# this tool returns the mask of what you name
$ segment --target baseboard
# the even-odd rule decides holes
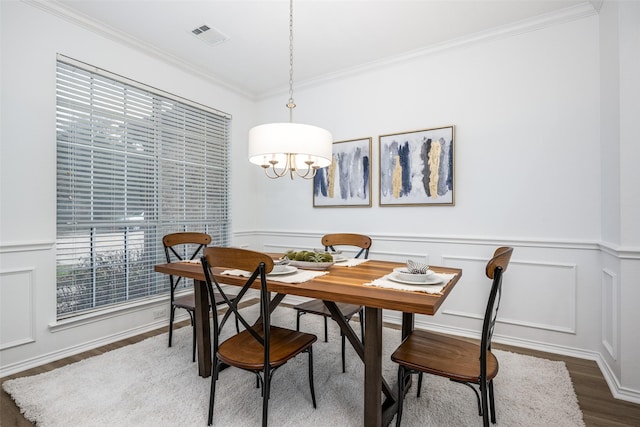
[[[596,361],[605,379],[614,398],[630,402],[636,404],[640,404],[640,391],[624,387],[620,384],[614,373],[601,355]]]
[[[21,361],[17,363],[0,366],[0,378],[24,371],[49,363],[53,362],[91,350],[106,345],[159,329],[167,327],[168,323],[168,318],[162,318],[145,325],[95,340],[83,343],[79,345],[62,349],[33,358]],[[176,315],[175,322],[179,322],[185,320],[189,320],[189,316],[185,313]]]

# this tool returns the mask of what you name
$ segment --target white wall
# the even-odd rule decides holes
[[[640,170],[637,163],[640,158],[640,123],[637,119],[640,115],[640,39],[640,2],[620,2],[606,1],[600,12],[601,91],[602,95],[601,107],[602,119],[601,135],[603,174],[602,186],[603,204],[603,238],[608,250],[603,255],[603,279],[602,283],[603,315],[602,354],[606,361],[606,370],[612,370],[616,390],[637,390],[640,383],[640,337],[637,331],[638,318],[636,301],[640,301],[640,288],[637,283],[640,272],[639,252],[640,244]]]
[[[262,222],[264,228],[298,227],[320,231],[339,220],[339,229],[372,231],[370,226],[385,223],[385,231],[396,233],[424,233],[442,235],[540,238],[596,240],[600,233],[600,197],[598,47],[597,17],[593,17],[542,30],[447,50],[392,66],[327,83],[315,88],[297,90],[294,120],[322,126],[332,130],[335,141],[373,136],[373,172],[378,170],[378,135],[401,132],[453,124],[456,128],[455,157],[455,207],[378,208],[378,176],[373,175],[373,209],[312,209],[310,183],[261,181],[270,209],[265,210]],[[273,120],[283,113],[282,96],[262,102],[263,121]],[[323,220],[305,221],[309,216]]]
[[[640,402],[638,343],[629,331],[640,319],[627,305],[635,302],[631,279],[640,259],[640,243],[636,237],[620,247],[620,218],[629,223],[627,204],[634,206],[638,193],[628,189],[637,177],[629,159],[619,159],[615,150],[628,153],[635,130],[629,118],[621,128],[613,124],[613,133],[625,139],[611,151],[601,132],[601,124],[620,123],[620,115],[601,116],[602,99],[619,100],[614,87],[600,88],[606,74],[617,74],[619,69],[601,69],[601,18],[593,14],[535,29],[478,40],[372,69],[295,89],[296,108],[294,120],[330,128],[336,140],[373,137],[373,208],[313,208],[310,181],[269,180],[246,161],[246,134],[253,124],[286,120],[286,93],[253,103],[159,60],[22,3],[2,2],[2,98],[0,244],[0,336],[1,376],[166,323],[166,319],[153,319],[153,304],[52,333],[49,324],[55,321],[55,54],[59,52],[233,114],[233,223],[235,244],[266,250],[317,246],[321,235],[331,230],[368,233],[374,240],[371,257],[383,259],[423,258],[433,264],[463,267],[464,277],[436,317],[418,316],[419,326],[468,335],[479,329],[487,279],[483,277],[483,265],[497,245],[515,246],[513,261],[505,278],[505,294],[496,338],[502,342],[597,359],[616,396]],[[378,135],[455,124],[455,207],[378,207]],[[623,114],[638,117],[638,104],[622,107]],[[626,164],[625,177],[612,175],[611,168]],[[25,27],[42,29],[36,33],[24,32]],[[397,320],[397,313],[388,312],[387,319]],[[632,86],[626,73],[620,81]],[[617,194],[620,179],[627,185]],[[612,185],[614,194],[602,190]]]
[[[0,376],[51,360],[149,329],[167,325],[167,318],[155,319],[154,312],[169,306],[167,297],[126,311],[116,311],[72,327],[55,326],[56,316],[56,281],[55,254],[56,224],[56,145],[55,122],[56,110],[55,87],[56,53],[62,54],[226,112],[232,115],[233,163],[243,163],[246,158],[246,135],[252,121],[253,103],[150,55],[111,40],[23,2],[0,1],[2,53],[0,168],[1,203],[0,213],[0,356],[2,363]],[[253,214],[238,203],[233,203],[233,221],[243,227],[256,228]],[[242,171],[233,170],[233,194],[251,196],[253,189]]]
[[[260,236],[265,250],[315,246],[324,232],[354,231],[368,234],[373,238],[372,257],[398,260],[420,257],[433,264],[463,267],[463,278],[436,317],[418,316],[418,323],[435,329],[468,335],[478,331],[487,289],[482,289],[484,264],[497,245],[509,245],[516,247],[507,278],[497,335],[497,341],[598,360],[615,396],[640,403],[640,354],[637,338],[630,336],[640,317],[624,305],[635,306],[639,239],[635,238],[620,247],[620,220],[628,219],[627,203],[635,213],[638,199],[637,178],[620,177],[618,164],[633,163],[625,172],[637,174],[637,139],[619,145],[616,138],[621,134],[619,109],[602,111],[602,121],[613,134],[601,136],[601,97],[618,102],[617,83],[601,77],[600,56],[613,46],[617,62],[618,33],[610,46],[601,47],[599,15],[591,14],[540,28],[462,44],[389,65],[296,89],[296,121],[330,128],[336,141],[373,136],[373,208],[313,208],[311,183],[261,180],[264,203]],[[378,207],[378,135],[455,124],[455,207]],[[260,101],[258,122],[280,120],[283,95]],[[637,101],[626,112],[635,114],[634,131],[639,111]],[[628,11],[623,15],[636,24],[638,14]],[[626,40],[627,49],[634,49],[636,62],[638,45]],[[628,85],[638,81],[633,72],[626,80]],[[616,64],[607,74],[623,73]],[[397,319],[396,313],[386,313],[387,320]],[[629,189],[627,194],[619,194],[619,185]],[[630,158],[618,155],[630,150]]]

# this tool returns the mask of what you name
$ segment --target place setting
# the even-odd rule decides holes
[[[411,260],[407,260],[406,266],[394,268],[393,272],[364,285],[401,290],[423,292],[433,294],[440,294],[454,274],[447,274],[437,273],[429,268],[428,264],[418,262]]]
[[[332,262],[294,261],[293,261],[286,256],[274,261],[274,266],[271,272],[265,276],[270,280],[292,284],[305,282],[329,273],[326,270],[334,263]],[[243,270],[226,270],[221,273],[227,275],[246,277],[250,277],[251,273]]]

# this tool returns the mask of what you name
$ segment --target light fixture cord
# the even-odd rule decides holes
[[[289,35],[290,64],[289,75],[289,99],[287,104],[287,108],[289,108],[290,112],[289,122],[292,123],[293,121],[293,110],[296,106],[294,102],[293,95],[293,0],[290,0]]]

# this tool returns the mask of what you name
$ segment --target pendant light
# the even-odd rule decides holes
[[[333,139],[330,132],[319,127],[303,124],[293,123],[293,110],[296,106],[293,99],[293,0],[290,0],[289,35],[290,66],[289,73],[289,99],[286,106],[289,110],[289,123],[273,123],[256,126],[249,130],[249,139],[248,156],[251,163],[261,166],[269,178],[274,179],[289,175],[292,181],[296,175],[305,179],[312,179],[315,175],[317,169],[329,166],[332,161],[332,147]]]

